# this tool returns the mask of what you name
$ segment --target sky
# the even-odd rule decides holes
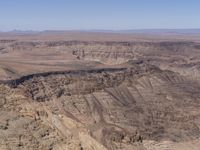
[[[0,0],[0,31],[21,30],[95,30],[99,29],[106,30],[120,30],[143,29],[179,29],[200,28],[200,0]]]

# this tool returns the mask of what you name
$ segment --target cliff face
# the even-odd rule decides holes
[[[149,42],[106,42],[98,42],[70,41],[48,41],[44,42],[40,41],[34,42],[26,42],[20,41],[10,40],[0,42],[0,53],[2,53],[1,59],[3,60],[3,64],[5,64],[5,68],[8,67],[10,71],[7,71],[4,69],[4,73],[11,77],[15,76],[19,74],[26,74],[26,71],[33,73],[33,69],[36,72],[41,72],[41,70],[65,70],[67,67],[72,69],[78,66],[80,70],[83,66],[96,68],[94,67],[101,65],[119,65],[128,62],[129,60],[142,61],[156,66],[162,69],[167,69],[172,71],[177,72],[185,76],[198,80],[199,76],[199,62],[200,56],[199,52],[200,48],[200,44],[198,43],[187,41],[179,41]],[[28,69],[24,70],[17,65],[18,63]],[[35,66],[30,71],[30,65]],[[88,62],[92,62],[89,66]],[[12,62],[16,64],[11,65]],[[39,67],[43,69],[38,69]],[[11,67],[16,66],[13,68]]]
[[[200,57],[199,53],[200,49],[199,43],[183,41],[179,42],[172,42],[136,42],[108,43],[98,44],[98,43],[85,46],[76,45],[71,49],[74,49],[73,53],[78,59],[83,60],[89,60],[98,61],[104,64],[110,65],[113,64],[120,64],[128,62],[129,60],[133,60],[142,61],[159,67],[159,68],[171,70],[179,73],[192,79],[199,80],[199,61]]]
[[[182,142],[186,140],[195,140],[199,138],[200,132],[199,128],[200,124],[200,114],[199,109],[200,103],[199,99],[200,95],[199,93],[200,85],[176,73],[169,71],[163,71],[156,67],[142,63],[130,63],[126,68],[114,69],[103,69],[61,72],[53,72],[41,74],[37,74],[21,78],[11,82],[7,85],[15,84],[14,89],[5,85],[1,85],[1,112],[7,114],[2,122],[2,127],[0,131],[4,136],[0,137],[4,142],[4,147],[17,147],[21,149],[95,149],[99,150],[104,149],[148,149],[151,147],[146,147],[146,141],[155,141],[159,142],[164,141]],[[10,132],[15,128],[20,132],[14,133]],[[9,116],[10,113],[15,113],[14,118]],[[11,139],[15,142],[9,143]]]

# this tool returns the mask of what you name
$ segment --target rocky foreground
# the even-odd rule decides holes
[[[0,150],[12,149],[29,150],[71,150],[118,150],[194,150],[198,150],[200,145],[200,109],[200,84],[194,80],[168,70],[162,70],[157,67],[141,62],[130,61],[121,68],[114,68],[73,71],[52,72],[28,75],[14,80],[6,81],[1,82],[0,89]]]

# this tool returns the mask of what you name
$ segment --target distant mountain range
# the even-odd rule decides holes
[[[146,34],[144,33],[151,34],[160,34],[164,33],[173,34],[200,34],[200,29],[134,29],[132,30],[89,30],[87,31],[94,32],[99,32],[114,33],[142,33]]]
[[[28,30],[22,31],[24,30],[19,30],[5,31],[7,32],[0,31],[0,33],[6,33],[23,34],[30,34],[47,33],[57,33],[74,32],[92,32],[109,33],[127,33],[134,34],[132,33],[143,34],[185,34],[200,35],[200,28],[198,29],[142,29],[124,30],[103,30],[99,29],[95,30],[48,30],[40,31]]]

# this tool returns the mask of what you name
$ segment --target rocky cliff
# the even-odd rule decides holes
[[[199,110],[200,102],[200,85],[196,82],[172,71],[162,70],[154,66],[143,63],[128,62],[127,67],[121,68],[116,68],[73,71],[54,72],[50,72],[25,76],[15,80],[4,82],[1,86],[0,96],[1,104],[1,114],[3,118],[0,125],[0,137],[2,142],[1,149],[73,149],[92,149],[100,150],[107,149],[111,150],[120,149],[129,150],[150,149],[152,145],[148,146],[149,141],[159,142],[168,141],[179,143],[186,141],[194,141],[200,139],[200,114]]]

